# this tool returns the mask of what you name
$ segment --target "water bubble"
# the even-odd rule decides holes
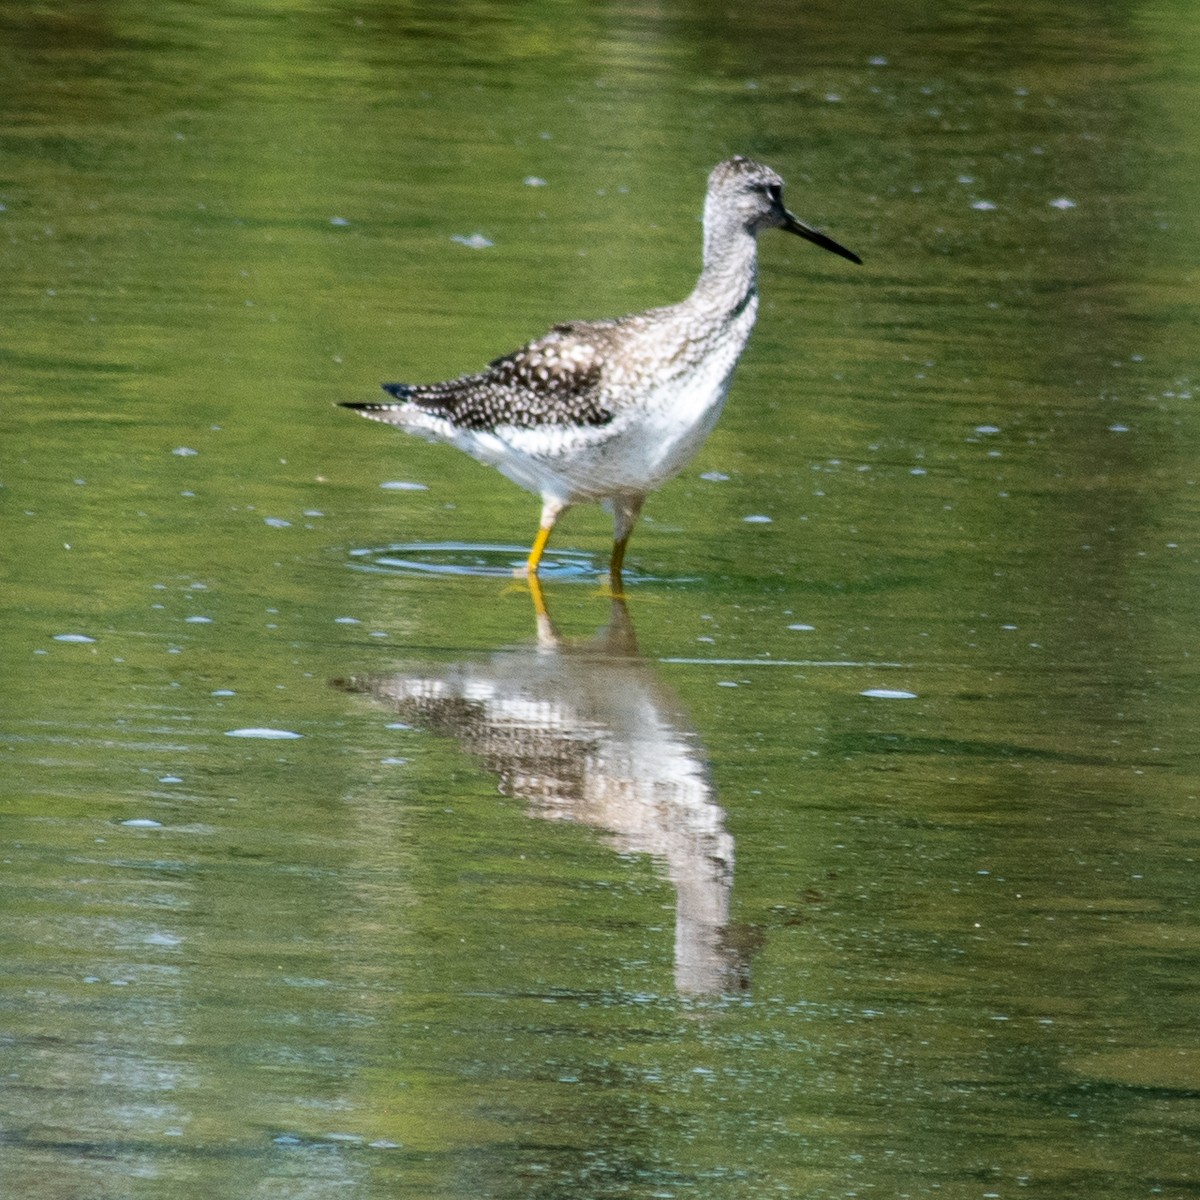
[[[266,727],[248,727],[227,731],[224,735],[232,737],[274,740],[285,740],[298,739],[304,736],[297,732]]]
[[[480,233],[474,233],[470,235],[453,235],[451,240],[472,249],[482,249],[492,247],[495,243]]]

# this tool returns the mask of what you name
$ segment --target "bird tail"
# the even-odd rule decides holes
[[[381,387],[399,402],[340,402],[340,406],[358,412],[362,417],[390,424],[404,425],[402,414],[405,403],[417,393],[419,389],[411,385],[400,383],[385,383]]]

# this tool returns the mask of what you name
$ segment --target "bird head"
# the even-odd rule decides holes
[[[746,229],[755,234],[770,228],[783,229],[856,263],[862,263],[858,256],[832,239],[801,221],[784,206],[783,199],[784,181],[772,168],[739,155],[717,165],[709,176],[707,206],[736,213]]]

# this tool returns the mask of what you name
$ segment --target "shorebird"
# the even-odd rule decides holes
[[[431,384],[385,383],[391,402],[344,404],[364,416],[434,441],[451,443],[542,498],[540,525],[524,569],[534,579],[556,521],[572,504],[601,502],[612,511],[614,532],[609,581],[619,590],[626,547],[647,495],[678,473],[693,457],[720,417],[735,367],[750,334],[757,313],[757,234],[766,229],[781,228],[858,264],[860,257],[795,217],[783,204],[783,180],[772,168],[737,155],[717,165],[709,176],[704,210],[702,271],[692,293],[679,303],[613,319],[576,321],[554,325],[544,336],[496,360],[479,373]]]

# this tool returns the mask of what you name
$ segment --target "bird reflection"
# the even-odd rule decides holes
[[[616,851],[651,855],[676,891],[675,986],[681,994],[714,995],[747,987],[747,967],[727,935],[735,846],[716,800],[703,752],[677,698],[638,651],[634,629],[624,599],[613,596],[609,624],[592,640],[569,642],[560,637],[547,610],[537,580],[531,579],[537,625],[537,642],[449,665],[421,664],[393,674],[340,681],[340,685],[390,704],[404,720],[455,739],[499,778],[501,793],[526,801],[530,814],[548,820],[574,820],[604,832]]]

